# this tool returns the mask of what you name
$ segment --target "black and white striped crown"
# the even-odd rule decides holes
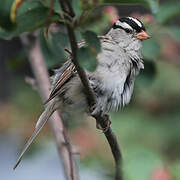
[[[126,30],[128,29],[133,31],[134,30],[137,32],[141,32],[143,29],[145,32],[145,28],[142,22],[139,20],[135,18],[131,17],[123,17],[121,18],[114,23],[113,28],[114,29],[120,28]]]

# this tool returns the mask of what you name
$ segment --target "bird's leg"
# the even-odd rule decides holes
[[[99,113],[94,113],[95,111],[94,112],[95,106],[93,106],[89,108],[89,109],[91,116],[96,117],[97,115],[97,114],[101,116],[103,118],[101,119],[105,121],[104,125],[105,123],[106,125],[106,127],[102,127],[99,122],[98,123],[96,119],[96,128],[101,130],[105,133],[110,127],[111,123],[109,116],[110,115],[104,114],[103,115],[103,111],[97,112]]]
[[[96,120],[96,128],[102,130],[103,132],[104,133],[108,131],[110,127],[111,123],[109,116],[110,115],[105,114],[104,117],[106,125],[106,126],[104,129]]]

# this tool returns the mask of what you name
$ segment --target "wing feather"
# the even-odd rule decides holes
[[[49,97],[44,104],[48,103],[50,101],[56,96],[58,95],[56,94],[59,94],[61,90],[65,83],[69,81],[74,75],[76,73],[74,64],[71,62],[70,64],[69,62],[68,66],[64,67],[62,67],[59,72],[60,73],[59,75],[57,71],[58,78],[56,78],[54,84],[53,82],[54,86],[55,87],[53,87]],[[63,68],[63,72],[62,73],[62,68]],[[64,64],[66,65],[68,64],[66,64]]]

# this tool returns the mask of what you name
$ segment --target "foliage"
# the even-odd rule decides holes
[[[54,22],[62,22],[63,13],[60,7],[58,0],[55,0],[54,6],[51,7],[51,0],[40,0],[36,1],[32,0],[27,1],[17,0],[16,1],[10,0],[11,1],[6,1],[5,5],[2,5],[0,11],[0,17],[3,21],[0,21],[0,37],[6,39],[10,39],[14,37],[19,35],[24,32],[29,32],[41,28],[41,47],[48,66],[52,67],[56,65],[60,59],[63,60],[65,56],[64,47],[68,47],[67,40],[68,39],[65,31],[61,31],[49,33],[47,37],[42,37],[44,36],[42,31],[48,31],[42,28],[48,26]],[[80,64],[90,67],[92,71],[96,66],[93,60],[92,63],[92,69],[91,66],[91,60],[95,56],[92,47],[96,49],[97,52],[99,52],[99,47],[95,32],[84,31],[84,22],[88,22],[88,19],[94,16],[92,12],[97,6],[104,5],[125,5],[123,4],[130,5],[139,4],[150,8],[151,11],[155,14],[155,18],[157,18],[158,25],[162,26],[169,21],[175,16],[179,14],[179,2],[171,2],[165,3],[159,7],[158,0],[101,0],[97,1],[81,0],[73,0],[73,7],[75,10],[76,16],[74,21],[77,25],[77,32],[78,34],[82,33],[84,38],[89,37],[89,41],[91,47],[89,51],[86,47],[86,52],[92,55],[87,56],[86,62]],[[144,42],[143,51],[144,56],[149,59],[156,59],[160,53],[161,47],[160,43],[157,39],[153,38],[154,39]],[[174,33],[177,37],[179,34],[179,28],[172,27],[175,33]],[[92,21],[87,26],[90,27],[97,22]],[[81,49],[78,54],[83,57],[83,52]],[[52,7],[52,13],[53,14],[49,15],[49,11]],[[153,34],[153,28],[150,27],[149,30]]]
[[[170,21],[176,16],[180,15],[180,10],[179,12],[180,6],[180,2],[178,1],[173,2],[171,1],[166,3],[165,3],[161,6],[160,7],[160,8],[156,16],[158,22],[162,23],[164,24],[169,22]]]

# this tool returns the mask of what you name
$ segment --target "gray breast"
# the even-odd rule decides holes
[[[110,111],[117,111],[118,109],[123,107],[129,103],[133,92],[135,78],[139,71],[140,70],[137,65],[138,65],[135,61],[131,61],[129,64],[128,73],[124,81],[123,81],[119,83],[114,82],[116,85],[111,89],[106,88],[102,88],[101,84],[103,84],[102,79],[98,80],[95,78],[90,80],[92,87],[97,97],[97,103],[95,108],[94,109],[94,113],[101,111],[104,113],[106,113]],[[117,81],[113,79],[112,79],[112,81]]]

